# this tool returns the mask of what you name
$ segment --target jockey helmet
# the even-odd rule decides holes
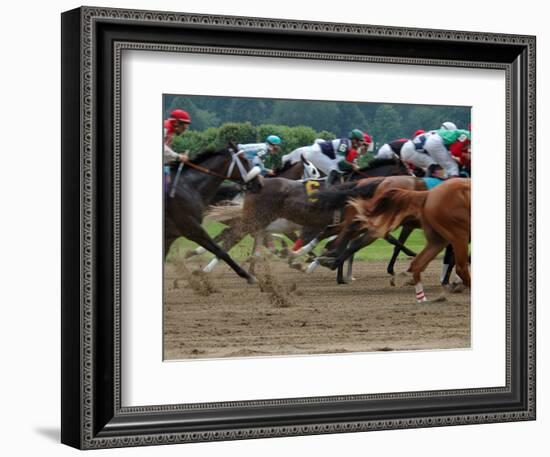
[[[441,128],[442,129],[453,131],[451,130],[457,130],[457,126],[453,122],[447,121],[442,123]]]
[[[348,134],[349,139],[354,139],[362,141],[364,141],[364,135],[362,131],[358,129],[354,129]]]
[[[266,138],[266,142],[272,145],[280,145],[282,141],[281,142],[281,138],[275,135],[270,135]]]
[[[186,111],[179,109],[175,109],[170,113],[170,117],[184,123],[191,124],[191,118],[187,111]]]
[[[413,138],[415,138],[425,133],[425,130],[419,129],[415,131],[413,135]]]
[[[363,136],[364,142],[368,144],[371,144],[372,142],[372,138],[368,133],[364,133]]]

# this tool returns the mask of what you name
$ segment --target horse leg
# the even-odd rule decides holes
[[[335,268],[338,268],[337,275],[337,280],[338,284],[349,284],[352,280],[352,273],[354,254],[364,247],[366,247],[377,239],[369,236],[368,232],[350,242],[349,246],[336,261],[336,265]],[[345,260],[348,260],[348,266],[345,280],[343,277],[343,271]]]
[[[441,278],[440,278],[442,286],[445,286],[449,284],[450,277],[455,263],[454,255],[452,246],[450,244],[446,247],[442,267]]]
[[[468,264],[469,255],[468,254],[468,242],[463,240],[458,240],[453,243],[454,254],[456,265],[456,271],[457,275],[461,278],[465,286],[469,288],[471,284],[471,279]]]
[[[333,270],[340,267],[339,266],[342,262],[349,257],[348,245],[353,238],[357,236],[357,231],[360,226],[360,222],[354,222],[353,224],[347,225],[334,241],[334,245],[331,250],[322,255],[319,259],[322,265]],[[339,270],[338,276],[341,277],[342,272]]]
[[[348,260],[348,264],[346,274],[346,282],[349,283],[353,280],[352,271],[353,271],[353,267],[354,255],[351,255]]]
[[[394,268],[399,254],[401,251],[401,246],[395,246],[393,252],[392,256],[388,264],[387,269],[387,273],[393,277],[395,274]],[[400,244],[404,244],[414,229],[408,225],[403,225],[399,236],[398,240]]]
[[[225,262],[241,277],[245,278],[251,284],[255,283],[256,279],[248,273],[233,260],[226,251],[225,251],[217,244],[213,241],[198,221],[188,218],[186,226],[186,232],[184,235],[189,239],[199,244]]]
[[[414,258],[409,267],[408,272],[412,273],[414,283],[417,302],[421,303],[427,301],[421,281],[421,274],[432,260],[439,254],[447,244],[447,242],[431,228],[426,227],[424,228],[427,240],[427,244],[421,252]]]
[[[344,263],[340,263],[338,266],[337,273],[337,283],[340,284],[348,284],[353,280],[352,275],[352,268],[354,255],[353,254],[347,258],[347,268],[345,278],[343,273],[344,267]]]

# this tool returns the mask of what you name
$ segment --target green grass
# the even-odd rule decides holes
[[[390,258],[394,247],[384,240],[377,240],[367,248],[361,250],[355,256],[355,260],[363,261],[368,260],[385,260]],[[230,250],[231,256],[238,261],[248,257],[251,252],[253,241],[250,236],[246,236],[237,246]],[[425,246],[425,239],[422,230],[414,230],[407,241],[406,246],[417,253]],[[169,262],[177,252],[182,253],[189,249],[194,249],[197,244],[182,237],[177,240],[172,247],[167,259]],[[214,236],[221,232],[225,226],[217,222],[207,222],[205,227],[210,236]],[[204,258],[209,258],[214,257],[210,253],[206,253]],[[393,233],[397,239],[400,229]],[[408,258],[402,252],[399,258]],[[322,246],[318,246],[315,251],[320,252]]]

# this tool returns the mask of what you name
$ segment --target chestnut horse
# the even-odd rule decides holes
[[[450,243],[453,247],[456,265],[456,272],[466,287],[470,287],[470,276],[468,264],[470,234],[471,192],[470,179],[451,179],[428,191],[419,191],[399,189],[388,189],[372,200],[355,199],[350,202],[357,212],[356,218],[372,236],[383,237],[402,224],[406,219],[411,218],[418,220],[426,236],[427,243],[423,250],[413,259],[407,271],[412,274],[418,302],[426,302],[426,298],[421,281],[421,274],[432,260]]]
[[[345,204],[352,198],[358,198],[369,199],[380,193],[392,188],[398,188],[414,190],[426,190],[427,188],[424,180],[413,176],[391,176],[379,178],[369,178],[358,181],[356,188],[320,191],[318,195],[318,204],[325,208],[335,209],[346,205],[341,224],[328,228],[324,235],[337,235],[336,239],[327,245],[328,251],[314,261],[331,269],[340,268],[344,262],[356,252],[374,242],[377,238],[364,229],[356,219],[357,211],[354,206]],[[394,275],[394,265],[400,252],[403,251],[410,256],[416,255],[403,245],[413,230],[420,227],[419,222],[410,218],[404,222],[397,244],[391,238],[387,240],[396,245],[387,269],[389,274]]]

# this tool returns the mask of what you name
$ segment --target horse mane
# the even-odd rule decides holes
[[[315,196],[316,201],[314,204],[315,206],[326,210],[331,209],[338,209],[345,206],[349,199],[354,198],[359,198],[368,199],[373,197],[379,185],[384,180],[383,176],[364,185],[359,185],[357,181],[345,183],[331,188],[322,190],[316,193]]]
[[[401,163],[400,159],[399,161],[393,158],[376,158],[372,160],[364,167],[360,169],[363,170],[371,170],[377,168],[379,168],[385,166],[396,165],[396,166],[400,164]]]
[[[370,228],[374,228],[385,234],[395,228],[407,217],[412,216],[419,219],[428,193],[427,191],[417,191],[401,189],[390,189],[385,191],[373,200],[369,201],[358,199],[353,199],[350,203],[357,211],[356,219],[364,223]]]
[[[211,158],[218,156],[223,156],[229,152],[229,148],[226,148],[218,150],[211,148],[206,149],[206,150],[201,152],[194,157],[194,158],[189,161],[195,165],[199,165],[205,161]]]
[[[274,170],[276,175],[278,175],[285,172],[298,163],[299,162],[293,163],[292,164],[290,160],[288,160],[280,167]]]

